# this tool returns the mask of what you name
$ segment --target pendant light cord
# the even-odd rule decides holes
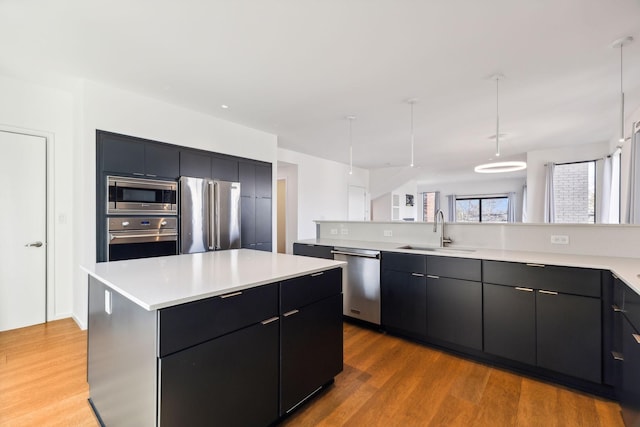
[[[619,142],[624,142],[625,138],[624,131],[625,119],[624,114],[624,102],[623,79],[623,51],[624,43],[620,43],[620,94],[621,98],[620,115],[621,115],[620,120],[621,127],[620,132],[620,137]]]
[[[500,157],[500,144],[499,123],[499,84],[500,76],[496,76],[496,157]]]
[[[352,126],[353,120],[356,118],[353,116],[348,116],[347,118],[349,121],[349,167],[350,165],[349,171],[349,175],[353,175],[353,154],[352,133]]]
[[[411,101],[410,103],[411,107],[411,156],[411,160],[410,167],[414,167],[414,110],[414,105],[415,101]]]

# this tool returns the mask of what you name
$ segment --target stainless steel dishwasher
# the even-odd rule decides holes
[[[335,260],[346,261],[348,265],[343,270],[343,314],[349,317],[380,325],[380,251],[335,247],[332,252]]]

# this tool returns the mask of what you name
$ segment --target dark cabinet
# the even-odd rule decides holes
[[[182,150],[180,154],[180,175],[183,176],[201,178],[211,178],[211,157],[208,153],[196,150]]]
[[[599,384],[602,383],[602,328],[601,273],[597,270],[492,261],[483,261],[484,298],[485,352],[500,356]]]
[[[334,258],[332,253],[333,247],[329,246],[317,245],[311,244],[293,243],[293,254],[296,255],[306,256],[319,258],[330,259]]]
[[[479,282],[427,275],[427,335],[431,338],[466,347],[482,350],[482,286]],[[429,259],[426,265],[429,266]]]
[[[179,176],[179,151],[177,147],[171,145],[102,131],[97,131],[98,154],[99,162],[98,169],[106,173],[113,173],[154,178],[159,177],[175,179]]]
[[[482,350],[482,285],[480,281],[481,277],[481,260],[474,259],[451,257],[427,256],[427,337],[443,342],[478,350]]]
[[[483,303],[484,315],[483,319],[484,335],[484,352],[535,366],[536,360],[536,337],[535,294],[533,289],[490,284],[484,283],[483,288]]]
[[[426,271],[426,256],[422,255],[387,252],[383,252],[381,256],[381,322],[384,327],[395,332],[415,338],[424,340],[426,336],[427,324],[427,294]]]
[[[269,425],[278,419],[279,321],[265,321],[160,359],[159,365],[160,371],[160,418],[162,426],[208,426],[212,425],[261,427]]]
[[[623,418],[626,426],[640,426],[640,334],[627,318],[624,317],[621,324],[622,328],[622,354],[621,381],[619,392],[619,396],[622,409]]]
[[[214,156],[212,158],[212,169],[211,178],[224,181],[238,182],[239,176],[238,171],[238,167],[239,163],[237,159],[229,157]]]
[[[342,301],[342,279],[341,268],[313,274],[305,277],[283,281],[280,288],[281,326],[281,392],[280,412],[282,416],[335,377],[343,368]]]
[[[272,251],[272,208],[271,189],[272,183],[271,174],[272,168],[270,164],[240,161],[238,167],[238,175],[241,186],[242,211],[241,213],[242,247],[267,251]]]
[[[384,269],[381,274],[381,322],[385,327],[420,338],[426,337],[427,329],[427,283],[425,275],[421,273],[399,271]]]
[[[537,361],[537,366],[597,383],[601,383],[601,313],[600,300],[595,298],[555,293],[538,290],[536,295]]]

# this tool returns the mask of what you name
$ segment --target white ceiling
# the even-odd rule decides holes
[[[365,168],[408,165],[410,158],[410,109],[407,98],[419,98],[414,108],[416,163],[425,177],[466,169],[492,158],[494,143],[488,138],[495,133],[495,82],[487,78],[498,71],[507,76],[500,84],[501,132],[508,135],[502,146],[502,159],[520,159],[528,151],[564,145],[609,141],[619,127],[619,50],[609,47],[614,40],[630,34],[637,40],[625,48],[625,89],[628,112],[640,108],[640,1],[634,0],[399,0],[145,0],[0,0],[0,73],[49,83],[64,84],[69,76],[85,78],[128,89],[278,135],[280,147],[348,163],[348,114],[358,117],[353,124],[354,165]]]

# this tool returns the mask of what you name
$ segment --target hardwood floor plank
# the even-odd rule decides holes
[[[519,401],[521,397],[521,377],[511,373],[497,369],[491,368],[484,391],[479,403],[479,410],[477,416],[472,425],[480,427],[507,426],[515,426],[517,420]]]
[[[623,427],[620,406],[616,403],[459,358],[450,354],[376,331],[344,323],[344,371],[335,378],[335,384],[303,406],[282,422],[282,426],[471,426],[475,427],[514,426],[576,426]],[[70,318],[45,324],[0,333],[0,426],[96,426],[97,422],[88,404],[88,385],[86,381],[86,332],[80,330]]]

